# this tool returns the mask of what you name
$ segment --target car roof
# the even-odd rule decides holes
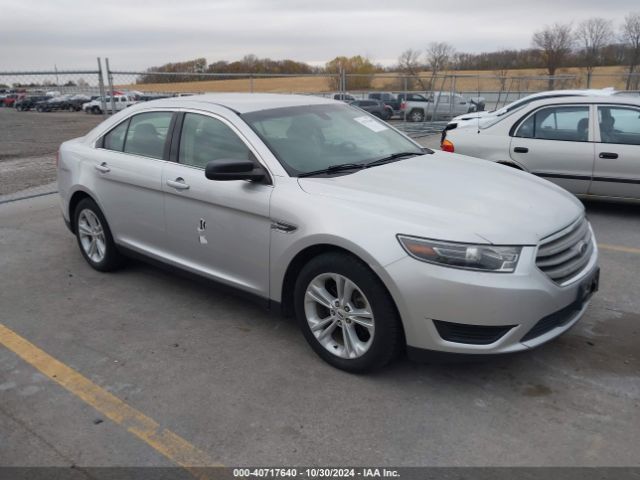
[[[595,103],[604,104],[623,104],[636,106],[640,106],[640,100],[633,97],[602,95],[584,95],[580,96],[562,96],[550,98],[544,98],[530,102],[530,106],[535,107],[544,105],[565,104],[591,104]]]
[[[574,89],[554,90],[550,90],[534,93],[523,98],[533,98],[541,96],[602,96],[608,96],[617,93],[615,89],[611,87],[600,89]]]
[[[160,108],[164,107],[177,108],[181,107],[206,109],[211,106],[216,105],[226,107],[240,114],[270,109],[299,106],[313,105],[339,104],[343,103],[330,99],[308,95],[245,93],[213,93],[183,97],[177,97],[155,100],[141,104],[147,107]]]

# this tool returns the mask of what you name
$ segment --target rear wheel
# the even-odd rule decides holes
[[[94,106],[91,108],[91,112],[94,114],[100,114],[101,112],[101,111],[100,107],[96,106]]]
[[[384,366],[394,357],[401,347],[402,336],[399,318],[391,297],[382,283],[366,264],[347,254],[335,252],[321,255],[311,260],[301,271],[295,285],[294,296],[296,317],[306,339],[317,354],[334,367],[351,372],[362,372]]]
[[[79,202],[75,210],[74,222],[77,240],[82,254],[91,267],[99,271],[105,272],[112,271],[121,266],[123,258],[117,249],[109,227],[105,218],[101,211],[95,202],[89,198],[85,198]]]

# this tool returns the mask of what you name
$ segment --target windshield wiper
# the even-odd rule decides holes
[[[306,177],[323,174],[329,174],[338,172],[343,171],[365,168],[365,165],[357,163],[345,163],[343,164],[332,165],[323,169],[307,172],[302,173],[298,175],[299,178]]]
[[[415,152],[400,152],[384,157],[380,158],[364,164],[364,167],[367,168],[375,166],[384,164],[402,158],[421,155],[421,153]]]

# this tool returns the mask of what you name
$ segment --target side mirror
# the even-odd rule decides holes
[[[205,169],[205,175],[207,179],[220,181],[241,180],[246,180],[259,181],[265,178],[265,173],[261,166],[257,165],[253,161],[247,160],[221,159],[208,162]]]

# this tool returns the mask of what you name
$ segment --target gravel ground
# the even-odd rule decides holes
[[[62,142],[85,134],[103,120],[102,116],[80,113],[58,112],[43,113],[31,112],[21,112],[8,108],[0,108],[0,195],[7,195],[25,189],[47,184],[55,180],[55,170],[54,159],[56,150]]]

